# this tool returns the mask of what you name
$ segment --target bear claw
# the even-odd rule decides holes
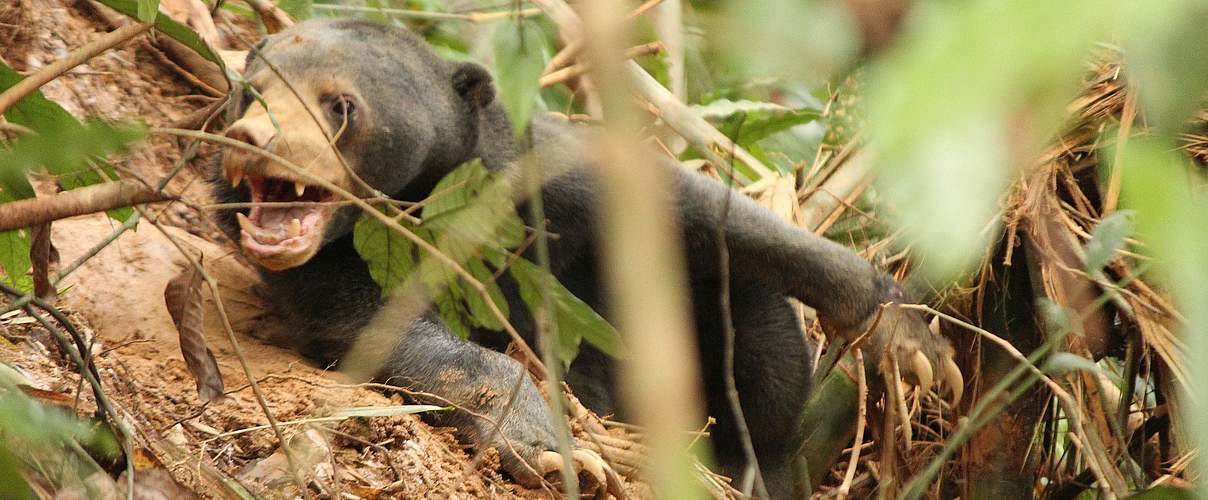
[[[578,473],[580,484],[580,493],[582,497],[604,500],[610,494],[619,500],[623,500],[627,498],[618,477],[608,464],[594,451],[583,449],[577,449],[572,452],[572,461]],[[543,476],[553,481],[559,480],[555,476],[560,474],[564,466],[563,456],[559,452],[549,451],[543,451],[538,459],[538,469]]]

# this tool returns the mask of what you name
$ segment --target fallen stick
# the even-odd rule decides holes
[[[93,185],[63,192],[48,197],[23,199],[0,205],[0,232],[28,227],[70,217],[146,203],[172,200],[176,197],[152,189],[136,181],[124,180]]]

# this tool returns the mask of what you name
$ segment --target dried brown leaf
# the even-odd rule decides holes
[[[202,272],[198,267],[186,266],[181,273],[171,280],[166,287],[164,293],[165,303],[176,327],[183,356],[189,371],[197,382],[199,397],[204,401],[209,402],[220,398],[223,394],[223,383],[220,371],[213,353],[206,345],[203,333],[203,308],[201,292]]]
[[[55,290],[50,281],[49,276],[51,241],[50,242],[51,227],[50,223],[33,226],[32,231],[32,238],[30,250],[30,255],[32,266],[32,274],[35,295],[40,298],[47,299],[52,298],[55,294]]]

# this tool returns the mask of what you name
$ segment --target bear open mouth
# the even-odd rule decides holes
[[[322,235],[329,209],[325,203],[332,201],[335,195],[326,189],[290,179],[251,175],[246,175],[243,180],[248,184],[252,202],[266,204],[253,207],[247,215],[238,212],[236,216],[241,229],[241,245],[248,255],[267,267],[278,270],[300,265],[310,258],[322,242]]]

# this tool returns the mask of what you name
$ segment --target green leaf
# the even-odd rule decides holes
[[[791,108],[772,103],[745,100],[733,101],[726,99],[719,99],[702,106],[693,106],[694,110],[703,117],[709,120],[722,123],[721,131],[742,146],[747,147],[775,133],[815,121],[821,117],[820,111],[812,108]]]
[[[38,128],[35,133],[23,136],[13,142],[10,151],[0,153],[0,186],[16,198],[33,197],[33,191],[24,180],[27,171],[43,166],[52,174],[58,175],[64,188],[69,189],[99,183],[105,179],[92,170],[93,159],[103,158],[111,152],[126,152],[131,144],[145,136],[146,127],[138,124],[98,123],[74,124],[58,129]]]
[[[495,72],[502,103],[510,118],[515,132],[519,135],[526,129],[537,103],[540,87],[538,82],[548,58],[548,48],[542,30],[535,24],[519,20],[518,21],[501,23],[496,29],[494,46]]]
[[[400,283],[411,273],[415,266],[414,245],[409,239],[387,227],[378,220],[368,215],[363,215],[354,227],[353,234],[354,248],[366,263],[371,276],[381,288],[383,297],[389,296]]]
[[[159,0],[138,0],[137,5],[137,19],[144,23],[149,23],[155,20],[157,16],[159,7]]]
[[[480,159],[477,159],[464,163],[441,179],[432,190],[421,213],[424,220],[431,220],[446,213],[461,209],[469,205],[474,196],[483,186],[488,174]]]
[[[22,474],[23,466],[22,462],[5,447],[0,445],[0,498],[31,500],[40,498],[30,487]]]
[[[1076,96],[1085,61],[1096,43],[1111,38],[1115,3],[1090,0],[1018,0],[1009,2],[922,2],[911,13],[912,21],[898,37],[894,48],[869,69],[867,83],[867,135],[877,160],[879,189],[898,210],[896,216],[906,238],[922,254],[921,269],[929,280],[947,282],[978,263],[997,234],[998,200],[1012,179],[1014,168],[1039,156],[1041,148],[1059,131],[1066,116],[1066,105]]]
[[[456,300],[453,294],[449,293],[444,293],[438,295],[435,299],[439,315],[445,325],[461,339],[465,339],[469,338],[470,332],[470,328],[465,321],[466,314],[460,301]],[[457,283],[454,281],[449,283],[449,289],[453,290]]]
[[[6,281],[15,287],[24,291],[32,290],[32,282],[27,273],[31,267],[30,251],[31,239],[27,232],[23,230],[0,232],[0,265],[5,275]]]
[[[196,52],[205,59],[218,64],[221,68],[225,68],[223,61],[195,32],[186,26],[173,20],[168,16],[154,15],[154,25],[156,30],[183,44]],[[101,3],[125,15],[147,23],[150,19],[145,20],[141,10],[146,8],[143,4],[154,2],[158,10],[158,0],[97,0]]]
[[[494,304],[498,307],[505,317],[509,316],[508,304],[494,278],[493,274],[481,260],[475,259],[467,262],[466,268],[474,277],[486,287],[488,295]],[[503,330],[503,325],[495,315],[490,307],[481,295],[475,291],[470,291],[466,297],[467,304],[473,320],[479,326],[496,331]]]
[[[1194,500],[1201,497],[1196,495],[1194,490],[1187,489],[1170,486],[1158,486],[1125,498],[1128,500]]]
[[[439,406],[429,405],[395,405],[393,406],[377,406],[345,408],[334,413],[333,416],[338,417],[384,417],[415,414],[425,412],[446,410],[447,408]]]
[[[1183,412],[1192,444],[1202,449],[1208,445],[1208,419],[1203,418],[1208,409],[1204,402],[1208,393],[1208,356],[1208,270],[1208,230],[1208,201],[1199,187],[1204,185],[1205,179],[1199,167],[1193,164],[1175,141],[1144,137],[1133,137],[1123,151],[1121,164],[1112,167],[1122,169],[1122,202],[1136,212],[1137,233],[1147,244],[1144,250],[1155,257],[1155,278],[1161,279],[1173,296],[1186,320],[1179,322],[1177,335],[1186,341],[1185,359],[1188,376],[1179,380],[1193,396]],[[1208,464],[1197,462],[1196,467],[1201,477],[1208,473]]]
[[[104,158],[107,153],[127,150],[132,143],[145,135],[145,127],[137,124],[111,124],[100,122],[82,124],[59,105],[47,99],[40,92],[35,91],[10,107],[5,115],[8,120],[31,129],[38,134],[20,138],[9,152],[0,152],[0,164],[9,163],[0,167],[0,189],[8,193],[7,201],[34,196],[25,174],[30,167],[42,166],[57,175],[64,189],[72,189],[118,177],[116,171]],[[24,78],[11,68],[0,63],[0,89],[7,89]],[[107,211],[113,219],[123,220],[129,216],[130,208]],[[104,177],[95,170],[93,166],[99,168]]]
[[[624,348],[619,333],[603,318],[587,304],[575,296],[551,275],[536,265],[524,259],[517,259],[509,269],[518,284],[521,297],[532,311],[536,311],[543,307],[541,292],[543,286],[548,291],[554,311],[552,316],[559,336],[559,343],[562,348],[558,355],[567,366],[577,353],[579,339],[583,339],[601,351],[613,357],[623,357]]]
[[[1145,123],[1162,133],[1170,134],[1187,129],[1194,113],[1202,109],[1204,95],[1208,87],[1208,59],[1202,56],[1208,49],[1208,30],[1204,30],[1202,21],[1208,14],[1208,4],[1197,0],[1154,0],[1145,2],[1124,2],[1120,18],[1128,21],[1121,23],[1121,41],[1127,58],[1130,80],[1142,91],[1137,92],[1144,111]]]
[[[299,22],[313,17],[313,0],[279,0],[277,4],[279,7],[293,18]]]
[[[1086,262],[1086,270],[1093,273],[1102,269],[1114,256],[1116,252],[1124,248],[1126,238],[1132,234],[1134,212],[1130,210],[1122,210],[1113,213],[1099,222],[1092,231],[1092,237],[1085,246]]]

